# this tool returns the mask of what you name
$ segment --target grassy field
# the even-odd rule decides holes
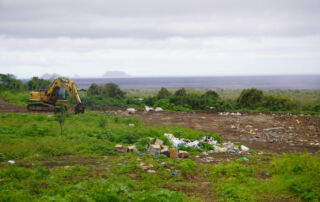
[[[212,136],[221,141],[218,135],[179,127],[155,126],[145,126],[138,117],[123,118],[113,115],[94,112],[78,115],[68,115],[63,132],[60,136],[60,128],[53,115],[41,114],[0,114],[0,201],[210,201],[214,200],[223,201],[269,201],[286,200],[297,201],[301,200],[310,201],[320,201],[320,155],[300,154],[292,154],[280,155],[253,151],[249,154],[221,154],[217,153],[210,155],[215,159],[220,159],[220,163],[207,163],[201,160],[204,149],[192,152],[190,157],[186,159],[171,159],[165,156],[156,157],[149,154],[141,155],[149,137],[156,137],[162,139],[168,145],[168,141],[163,134],[172,133],[177,136],[192,139],[197,139],[201,136]],[[136,144],[141,151],[134,153],[116,153],[113,148],[118,143],[127,145]],[[140,165],[143,161],[153,165],[154,173],[150,173],[142,169]],[[242,157],[246,157],[250,161],[237,161]],[[7,160],[14,160],[16,164],[10,165]],[[134,128],[130,126],[133,122]]]

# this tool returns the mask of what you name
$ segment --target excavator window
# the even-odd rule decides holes
[[[67,94],[66,95],[66,90],[64,88],[60,88],[58,92],[58,99],[61,100],[66,100]]]

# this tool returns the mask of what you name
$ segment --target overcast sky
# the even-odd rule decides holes
[[[0,0],[0,73],[11,73],[23,78],[34,76],[40,76],[46,73],[57,73],[65,76],[100,77],[107,71],[122,71],[134,76],[149,76],[240,75],[275,74],[320,74],[320,0],[270,0],[266,1],[250,0],[99,0]]]

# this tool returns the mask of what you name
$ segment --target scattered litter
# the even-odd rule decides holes
[[[231,153],[236,153],[236,151],[232,149],[230,149],[226,152]]]
[[[162,112],[164,110],[160,107],[156,107],[155,111],[158,112]]]
[[[184,141],[179,139],[173,136],[175,135],[171,134],[165,133],[164,136],[166,136],[174,147],[176,147],[180,144],[178,143],[184,143]]]
[[[147,170],[148,173],[156,173],[156,171],[154,170]]]
[[[148,154],[146,153],[140,153],[139,156],[142,156]]]
[[[178,150],[176,149],[169,149],[169,157],[172,158],[177,158],[178,156]]]
[[[118,144],[115,146],[115,150],[118,152],[124,153],[128,151],[128,147],[123,145]]]
[[[132,114],[136,112],[136,109],[132,108],[128,108],[127,111],[129,114]]]
[[[249,159],[245,157],[237,159],[237,161],[248,161]]]
[[[262,129],[265,131],[278,130],[284,129],[284,127],[276,127],[272,128]]]
[[[212,154],[216,152],[214,150],[210,150],[208,153]]]
[[[242,147],[240,147],[242,151],[246,152],[250,149],[249,148],[243,145],[240,146]]]
[[[146,112],[153,111],[155,110],[151,107],[147,106],[146,106],[145,107]]]
[[[163,140],[157,139],[155,139],[154,144],[159,145],[163,145]]]
[[[137,152],[137,149],[135,145],[131,145],[133,146],[128,146],[128,152]]]
[[[176,172],[172,172],[172,175],[178,175],[180,173]]]
[[[127,125],[130,127],[134,127],[135,125],[136,124],[131,123]]]
[[[9,160],[8,163],[11,164],[15,164],[15,161],[13,160]]]
[[[302,123],[298,120],[296,120],[297,124],[301,124]]]
[[[189,154],[187,151],[184,151],[180,150],[178,154],[179,157],[182,158],[186,158],[190,155]]]
[[[148,153],[152,154],[156,156],[159,156],[161,152],[161,146],[160,145],[152,144],[151,144],[149,148],[149,149]]]
[[[203,155],[207,156],[209,154],[206,152],[202,152]]]
[[[154,167],[153,165],[147,162],[144,162],[140,163],[140,166],[145,170],[150,169]]]
[[[255,133],[253,129],[251,129],[250,132],[252,134],[254,134]]]
[[[274,138],[280,138],[282,136],[280,135],[276,135],[272,134],[271,137]]]

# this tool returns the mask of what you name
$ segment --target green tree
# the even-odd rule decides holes
[[[187,95],[186,89],[185,88],[181,88],[177,90],[174,94],[174,96],[176,96],[183,97]]]
[[[103,85],[102,90],[102,96],[107,98],[109,97],[114,98],[118,97],[120,98],[124,98],[125,94],[118,86],[117,84],[111,83],[107,83]]]
[[[28,90],[43,89],[48,89],[51,83],[49,80],[42,79],[37,77],[32,77],[32,79],[27,82],[27,84]]]
[[[98,84],[93,83],[88,89],[87,93],[89,94],[87,95],[101,95],[102,91],[102,90],[101,86],[96,85]]]
[[[253,88],[251,89],[244,89],[241,93],[237,100],[237,103],[242,107],[247,108],[254,109],[260,106],[263,98],[263,92],[264,91]]]
[[[60,129],[60,134],[62,137],[63,133],[63,129],[65,122],[67,118],[67,109],[64,105],[60,104],[57,104],[55,107],[54,111],[56,112],[54,117],[57,122],[59,123]]]
[[[22,87],[22,83],[19,79],[18,81],[15,76],[11,74],[0,74],[0,89],[3,90],[18,90],[22,89],[23,85]]]
[[[161,100],[159,99],[164,99],[170,97],[171,95],[171,93],[165,88],[161,88],[159,92],[158,90],[157,99]]]

